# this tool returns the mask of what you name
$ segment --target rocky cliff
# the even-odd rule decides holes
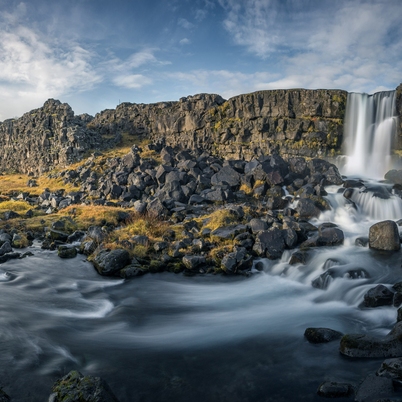
[[[313,90],[296,89],[288,90],[261,91],[234,97],[226,101],[218,95],[202,94],[180,99],[178,102],[165,102],[148,105],[142,105],[123,103],[114,110],[107,110],[97,114],[91,124],[92,128],[104,134],[111,134],[118,131],[133,135],[138,135],[155,140],[164,141],[166,145],[192,148],[199,147],[229,159],[250,159],[255,156],[277,152],[284,156],[298,155],[311,157],[333,155],[339,150],[342,141],[343,121],[347,96],[347,92],[339,90]]]
[[[50,99],[40,108],[27,113],[18,119],[9,119],[0,124],[0,171],[30,173],[38,174],[50,170],[55,166],[66,165],[81,159],[87,150],[100,147],[102,139],[99,133],[89,129],[87,125],[93,118],[88,115],[75,116],[69,105],[56,100]]]
[[[133,140],[150,139],[167,145],[188,148],[201,148],[226,159],[242,159],[249,160],[256,156],[277,153],[285,157],[295,156],[316,157],[332,156],[340,152],[343,133],[343,122],[348,92],[340,90],[315,90],[293,89],[262,91],[237,96],[227,100],[216,94],[201,94],[187,97],[175,102],[163,102],[152,104],[140,104],[122,103],[114,109],[101,112],[93,118],[87,115],[75,116],[69,105],[53,100],[48,100],[43,107],[27,113],[18,119],[8,120],[0,124],[0,171],[40,172],[49,170],[56,165],[66,165],[81,159],[87,151],[109,146],[117,143],[121,135],[132,136]],[[397,113],[402,116],[402,84],[397,89]],[[399,125],[399,139],[402,132],[401,119]]]

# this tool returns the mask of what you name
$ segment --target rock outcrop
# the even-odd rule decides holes
[[[161,102],[153,104],[122,103],[114,109],[103,110],[94,117],[87,115],[76,116],[69,105],[52,99],[48,100],[43,107],[27,113],[18,119],[9,119],[0,124],[0,171],[13,171],[38,174],[51,169],[56,165],[65,166],[80,159],[90,150],[109,147],[118,144],[123,135],[134,140],[148,139],[166,146],[179,146],[185,149],[202,149],[221,158],[249,160],[264,155],[278,154],[286,158],[298,156],[319,158],[336,155],[341,151],[344,118],[348,92],[340,90],[323,90],[290,89],[286,90],[268,90],[235,96],[227,101],[217,94],[200,94],[183,98],[178,101]],[[396,107],[398,116],[402,116],[402,84],[396,90]],[[402,138],[401,118],[397,138]]]
[[[88,128],[87,125],[93,117],[86,115],[75,116],[70,106],[57,100],[49,99],[43,107],[26,113],[20,119],[9,119],[0,124],[0,171],[40,174],[59,165],[63,166],[81,160],[87,150],[99,148],[102,144],[102,138],[100,134]]]
[[[300,155],[310,157],[333,155],[339,150],[342,142],[343,122],[347,96],[347,92],[339,90],[315,90],[294,89],[290,90],[278,90],[262,91],[236,96],[226,101],[218,95],[210,94],[202,94],[182,98],[177,102],[163,102],[149,105],[122,103],[114,110],[106,110],[96,115],[90,126],[104,135],[112,135],[116,132],[144,136],[171,146],[180,146],[191,149],[201,148],[226,159],[244,159],[249,160],[262,154],[268,155],[276,152],[284,156]]]

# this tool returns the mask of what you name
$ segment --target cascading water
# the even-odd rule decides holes
[[[382,179],[384,175],[390,168],[392,143],[395,136],[397,121],[395,109],[395,91],[378,92],[373,95],[354,93],[348,95],[345,119],[345,129],[347,161],[343,171],[347,175],[358,175],[362,177],[369,177],[378,179]]]

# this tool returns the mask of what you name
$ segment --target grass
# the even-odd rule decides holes
[[[227,209],[219,209],[214,211],[209,215],[198,218],[198,220],[204,221],[204,228],[208,228],[212,231],[225,226],[236,223],[239,223],[239,219],[234,213]]]

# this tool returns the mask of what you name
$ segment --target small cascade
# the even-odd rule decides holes
[[[395,108],[395,91],[378,92],[373,95],[354,93],[350,93],[348,96],[345,120],[345,130],[347,162],[342,172],[347,175],[356,175],[373,178],[382,179],[384,175],[391,167],[391,149],[393,140],[395,136],[397,124],[397,118]]]

